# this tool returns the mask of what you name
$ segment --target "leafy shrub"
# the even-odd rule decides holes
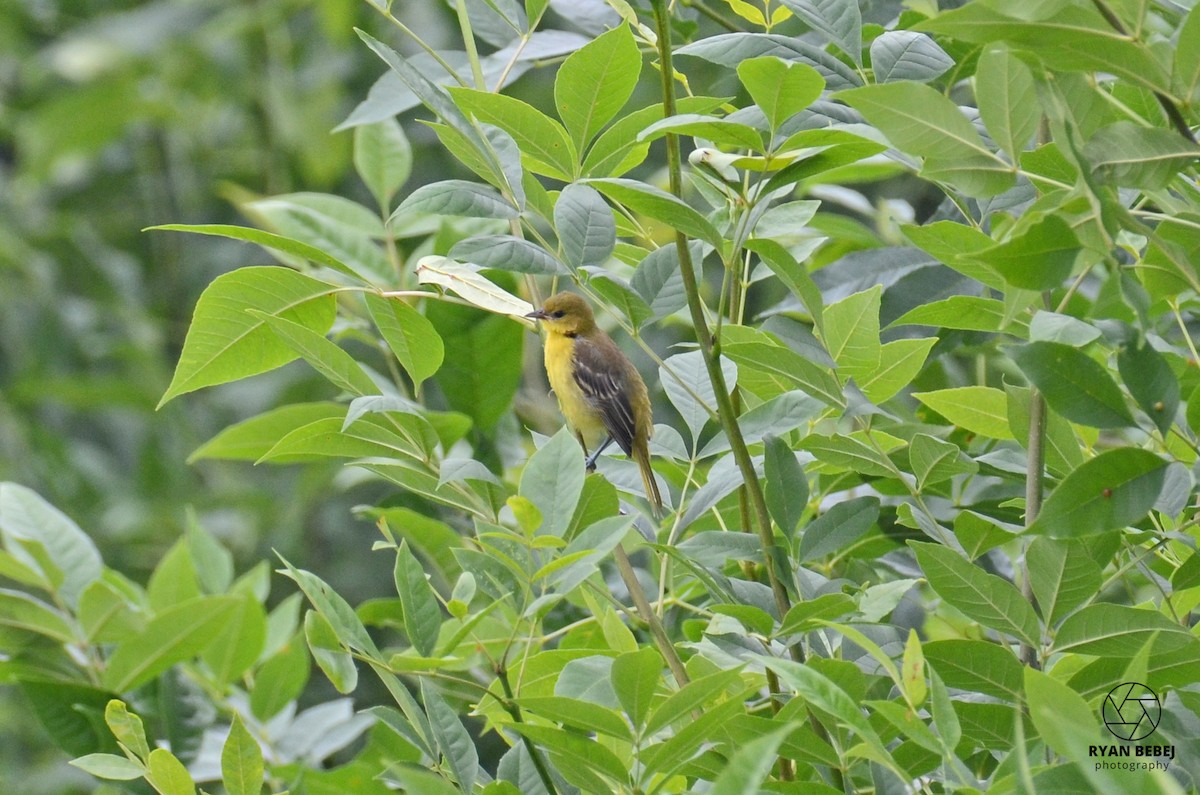
[[[202,295],[165,401],[302,360],[331,383],[328,401],[285,404],[213,437],[193,457],[294,465],[335,457],[394,494],[359,511],[378,523],[377,554],[394,555],[395,597],[353,606],[317,576],[282,562],[299,591],[266,613],[267,563],[236,578],[228,554],[198,527],[177,542],[143,590],[103,564],[83,532],[25,488],[0,490],[5,574],[26,587],[3,594],[6,664],[49,729],[82,768],[109,780],[143,778],[164,794],[221,778],[229,793],[272,791],[433,793],[991,791],[1175,792],[1195,785],[1198,665],[1195,471],[1200,394],[1191,326],[1200,284],[1194,125],[1200,82],[1200,12],[1161,6],[976,1],[936,14],[914,8],[874,25],[850,1],[696,6],[733,31],[712,36],[655,1],[648,17],[614,1],[623,19],[573,52],[557,68],[552,109],[489,90],[533,51],[579,40],[540,27],[547,3],[459,4],[468,45],[455,86],[432,53],[412,59],[361,33],[390,70],[355,114],[355,163],[378,208],[330,195],[286,194],[254,205],[261,227],[169,226],[257,243],[282,263],[219,276]],[[517,419],[542,428],[549,398],[520,390],[526,311],[563,284],[582,292],[656,364],[674,422],[657,425],[651,451],[674,510],[659,524],[644,511],[636,467],[616,456],[589,476],[569,431],[527,439]],[[1177,748],[1166,771],[1105,769],[1089,747],[1115,743],[1100,725],[1101,701],[1121,682],[1145,682],[1163,701],[1156,742]],[[392,115],[419,101],[465,174],[409,189],[411,146]],[[344,699],[296,710],[312,659],[340,694],[362,692],[359,671],[376,676],[391,699],[355,714]],[[919,186],[931,209],[883,198],[893,185]],[[668,334],[699,344],[660,360]],[[506,51],[478,58],[470,30]],[[328,770],[323,762],[365,735]],[[666,166],[647,159],[661,140]]]

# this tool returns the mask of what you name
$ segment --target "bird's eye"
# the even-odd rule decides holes
[[[559,310],[551,313],[553,318],[559,319],[565,316],[565,312],[563,310]]]

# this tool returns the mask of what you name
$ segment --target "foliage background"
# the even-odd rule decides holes
[[[0,441],[5,445],[0,479],[15,480],[35,489],[76,519],[99,543],[109,565],[143,583],[157,569],[158,585],[151,578],[149,599],[161,611],[189,594],[173,593],[168,583],[171,571],[185,571],[184,557],[195,556],[206,590],[212,586],[201,564],[222,559],[197,538],[208,537],[188,529],[198,524],[234,551],[239,574],[248,565],[280,552],[293,563],[321,574],[351,604],[370,615],[371,598],[390,593],[389,555],[363,555],[374,534],[368,523],[355,520],[355,505],[414,505],[389,487],[346,474],[336,465],[267,469],[206,462],[186,465],[187,454],[220,429],[275,405],[302,403],[328,397],[328,388],[303,365],[290,366],[262,378],[189,395],[152,413],[170,380],[196,296],[221,273],[268,261],[261,252],[239,244],[155,232],[139,234],[136,229],[156,223],[238,221],[247,217],[257,224],[279,220],[255,199],[296,190],[324,191],[372,205],[372,196],[351,171],[349,134],[328,134],[367,92],[380,71],[351,35],[352,26],[385,38],[390,34],[366,7],[349,3],[226,5],[176,3],[96,10],[94,6],[18,5],[4,10],[3,27],[14,54],[5,66],[5,106],[17,112],[4,116],[3,216],[5,291],[0,295],[0,322],[5,324],[0,342]],[[823,416],[822,433],[800,441],[817,460],[809,471],[821,493],[837,493],[857,483],[856,477],[880,490],[887,502],[879,525],[847,561],[835,559],[800,570],[824,587],[822,576],[837,574],[866,626],[895,608],[892,625],[868,628],[836,653],[857,656],[859,667],[871,667],[862,650],[875,642],[919,672],[902,683],[897,677],[898,697],[879,671],[872,672],[872,695],[893,698],[874,705],[876,728],[907,737],[896,756],[912,764],[925,764],[929,753],[946,752],[947,771],[953,767],[947,747],[962,738],[943,691],[933,679],[931,713],[937,738],[896,711],[906,701],[910,708],[926,701],[920,646],[912,635],[906,645],[901,631],[920,625],[928,637],[948,641],[982,631],[979,625],[1026,640],[1039,630],[1038,618],[1020,602],[1009,611],[988,610],[973,601],[979,592],[953,597],[958,574],[965,582],[980,576],[974,568],[944,547],[915,546],[920,571],[888,562],[889,593],[878,597],[889,609],[876,615],[869,610],[869,585],[880,572],[872,568],[873,553],[893,552],[898,542],[940,534],[938,521],[948,522],[963,539],[972,539],[970,559],[978,558],[1004,578],[1023,578],[1012,564],[1016,542],[1003,551],[1006,529],[1019,522],[1019,445],[1002,443],[991,450],[990,435],[999,441],[1021,424],[1019,391],[1008,394],[1008,416],[975,417],[968,402],[938,391],[953,385],[995,386],[1026,376],[1045,388],[1053,379],[1037,380],[1052,351],[1070,354],[1073,366],[1093,361],[1078,350],[1097,343],[1087,350],[1107,364],[1110,355],[1122,362],[1120,377],[1132,402],[1118,391],[1093,395],[1091,404],[1062,390],[1045,389],[1053,408],[1079,425],[1064,449],[1061,423],[1049,464],[1055,479],[1082,466],[1085,454],[1090,456],[1105,445],[1156,447],[1153,436],[1138,431],[1102,438],[1089,428],[1132,428],[1136,425],[1127,402],[1154,420],[1155,406],[1167,399],[1173,411],[1178,397],[1198,394],[1181,353],[1191,340],[1179,338],[1162,303],[1180,312],[1164,283],[1146,279],[1151,295],[1142,295],[1120,271],[1127,259],[1153,258],[1133,233],[1142,229],[1120,213],[1123,199],[1093,181],[1097,174],[1074,175],[1077,202],[1056,191],[1058,180],[1071,181],[1071,164],[1054,158],[1063,152],[1042,152],[1022,164],[1031,173],[1047,209],[1072,219],[1073,227],[1028,220],[1009,237],[1009,248],[987,249],[986,267],[973,272],[985,282],[993,266],[1004,278],[987,284],[1005,295],[1004,313],[998,328],[955,327],[962,320],[943,316],[929,326],[942,326],[938,362],[911,385],[925,392],[925,408],[892,426],[882,414],[881,425],[904,439],[883,432],[876,438],[896,447],[911,443],[906,461],[851,438],[849,421],[840,428],[830,415]],[[880,293],[866,288],[875,275],[870,267],[895,268],[895,249],[906,245],[900,230],[907,221],[953,216],[953,209],[928,184],[903,176],[861,194],[812,190],[827,202],[811,227],[830,235],[833,241],[810,262],[814,266],[838,264],[817,276],[824,293],[825,322],[842,324],[838,330],[820,329],[821,343],[835,356],[839,377],[834,389],[846,388],[850,403],[845,419],[860,423],[871,407],[854,402],[861,397],[843,382],[855,366],[863,376],[879,375],[879,331],[870,320],[882,310],[884,324],[921,303],[961,288],[961,281],[939,283],[949,273],[932,269],[894,290],[903,277],[898,275],[879,306]],[[1135,541],[1121,549],[1122,556],[1086,549],[1107,564],[1110,555],[1123,567],[1105,577],[1109,587],[1103,601],[1087,608],[1100,616],[1110,603],[1155,606],[1160,592],[1165,612],[1177,603],[1161,589],[1164,578],[1186,591],[1194,584],[1194,567],[1185,569],[1190,535],[1172,536],[1170,552],[1153,560],[1154,571],[1138,568],[1138,577],[1121,575],[1141,564],[1139,543],[1151,551],[1168,546],[1154,534],[1189,531],[1195,526],[1193,513],[1182,515],[1195,481],[1177,465],[1172,473],[1172,492],[1185,498],[1155,503],[1154,525],[1143,518],[1151,507],[1145,495],[1157,496],[1163,477],[1160,459],[1126,455],[1122,460],[1145,468],[1134,477],[1156,482],[1144,487],[1113,480],[1120,499],[1140,506],[1114,521],[1112,511],[1096,507],[1095,522],[1139,523]],[[1022,136],[1000,137],[999,128],[986,119],[976,126],[1001,140],[988,139],[982,163],[974,156],[982,151],[957,151],[948,163],[918,135],[906,138],[896,115],[898,93],[876,92],[876,86],[843,96],[908,154],[923,158],[922,174],[962,192],[956,198],[989,199],[1006,186],[1004,159],[993,152],[995,143],[1007,151],[1019,150]],[[496,416],[484,421],[480,409],[456,405],[453,384],[469,382],[470,362],[445,369],[426,397],[436,407],[470,411],[479,427],[471,432],[472,455],[496,472],[519,468],[527,453],[519,423],[550,431],[556,422],[534,391],[517,396],[514,415],[507,412],[507,394]],[[1090,135],[1122,113],[1145,123],[1146,128],[1169,134],[1170,123],[1157,110],[1145,86],[1118,85],[1107,114],[1090,87],[1071,85],[1076,101],[1055,131],[1060,145],[1069,137],[1063,131]],[[1111,612],[1112,626],[1130,630],[1173,633],[1162,646],[1148,646],[1129,665],[1150,666],[1146,674],[1187,678],[1187,665],[1170,654],[1195,646],[1195,639],[1153,611]],[[1021,268],[1020,260],[1041,257],[1054,274],[1062,270],[1053,248],[1039,248],[1046,239],[1022,233],[1034,228],[1075,255],[1086,248],[1106,266],[1061,292],[1069,267],[1055,279]],[[718,640],[764,626],[752,590],[743,603],[722,606],[704,617],[711,622],[705,631]],[[744,366],[741,383],[747,395],[776,397],[769,384],[750,379],[766,362],[760,338],[735,328],[729,355]],[[464,173],[433,143],[431,131],[415,126],[418,171],[412,185]],[[405,2],[395,8],[428,41],[453,40],[449,15],[438,6]],[[25,791],[62,791],[72,784],[87,789],[86,779],[55,764],[27,772],[14,761],[2,769],[17,771]],[[820,697],[825,680],[788,679],[788,683],[855,734],[869,736],[857,711]],[[1106,669],[1090,680],[1086,652],[1134,649],[1073,624],[1077,657],[1072,663],[1092,686],[1118,673]],[[1033,725],[1057,753],[1073,747],[1078,738],[1068,734],[1092,719],[1069,714],[1059,737],[1053,717],[1032,715]],[[742,540],[728,534],[699,534],[688,553],[710,562],[726,562]],[[730,72],[702,65],[687,70],[703,93],[745,96]],[[1121,188],[1163,188],[1164,179],[1141,150],[1127,171],[1116,169]],[[915,600],[899,601],[915,582],[902,576],[923,574],[944,603],[935,618],[925,621]],[[12,718],[4,724],[21,728],[4,752],[17,754],[47,746],[34,724],[17,716],[18,706],[6,701]],[[676,394],[670,402],[682,416],[659,397],[658,416],[678,429],[703,430],[704,418]],[[756,289],[746,310],[729,311],[738,321],[789,300],[781,284]],[[1167,427],[1159,426],[1163,450],[1187,463],[1194,461],[1194,433],[1181,421],[1178,440],[1166,440]],[[807,352],[821,354],[821,346],[784,318],[768,319],[765,326]],[[1167,375],[1152,352],[1125,353],[1136,332],[1160,335],[1161,346],[1171,354]],[[658,351],[689,335],[679,317],[656,324],[647,341]],[[633,667],[648,659],[652,688],[658,685],[653,653],[640,659],[623,645],[633,641],[612,623],[605,624],[603,643],[634,656]],[[549,108],[550,82],[535,71],[511,92]],[[863,697],[854,689],[866,679],[849,666],[828,661],[813,663],[823,674]],[[1038,303],[1036,292],[1058,290],[1046,306],[1068,312],[1046,318],[1042,327],[1023,327],[1026,310]],[[864,4],[866,31],[875,37],[883,32],[871,22],[888,23],[900,7],[892,2]],[[357,336],[352,311],[335,330],[341,342],[366,360],[370,346]],[[418,626],[406,607],[404,629],[414,647],[432,647],[437,623]],[[1109,170],[1119,161],[1120,131],[1112,131],[1107,151],[1098,145],[1074,156],[1102,161]],[[987,230],[1002,240],[1012,229],[1005,205],[984,202],[974,206],[999,224]],[[443,334],[471,317],[454,308],[430,308],[427,312]],[[694,530],[716,529],[739,515],[736,500],[721,501],[719,514],[704,517]],[[1047,57],[1068,71],[1087,71],[1086,56],[1049,47]],[[990,333],[1002,328],[1020,339],[1025,333],[1040,341],[1027,348],[998,349]],[[512,362],[523,343],[519,334],[495,334],[508,326],[486,327],[481,336],[496,344],[503,337]],[[817,506],[771,505],[772,518],[812,520]],[[395,576],[401,599],[429,599],[423,580],[409,579],[407,592],[400,567]],[[439,227],[429,249],[443,252],[470,228]],[[1062,683],[1027,674],[1022,691],[1038,688],[1047,703]],[[975,525],[940,500],[965,501],[989,518]],[[1169,169],[1187,168],[1195,153],[1182,147],[1163,153]],[[680,35],[692,36],[708,24],[690,11],[677,24]],[[323,703],[333,692],[314,678],[301,703]],[[466,755],[445,754],[454,777],[475,773]],[[963,493],[935,489],[927,494],[932,511],[920,502],[924,487],[953,478]],[[775,467],[790,459],[791,448],[763,440]],[[1171,201],[1162,193],[1137,205],[1144,218]],[[371,703],[379,685],[365,681],[354,691],[359,703]],[[1086,487],[1121,474],[1096,464]],[[344,676],[335,642],[322,666]],[[987,475],[988,489],[965,490],[982,464]],[[971,26],[945,28],[950,40],[971,41]],[[1065,614],[1092,598],[1081,585],[1069,594],[1072,604]],[[1099,587],[1100,571],[1072,569],[1070,574]],[[651,204],[639,201],[636,192],[615,195],[654,216]],[[996,577],[981,592],[1009,594],[1013,589]],[[321,609],[308,641],[338,612]],[[550,443],[542,463],[553,467],[564,447]],[[1072,524],[1059,515],[1051,535],[1073,535]],[[894,168],[852,172],[854,180],[896,173]],[[926,249],[939,242],[908,229],[902,232]],[[1118,74],[1136,84],[1140,75],[1126,64],[1115,62]],[[1106,236],[1126,224],[1117,257]],[[1101,341],[1099,331],[1069,321],[1077,313],[1108,335]],[[638,100],[654,98],[649,79],[641,81]],[[1185,626],[1194,593],[1178,601]],[[856,345],[875,357],[874,364],[854,360]],[[421,690],[427,708],[436,711],[439,695]],[[1114,59],[1142,56],[1136,46],[1115,52]],[[973,69],[973,53],[955,49],[954,56]],[[774,736],[747,730],[761,749]],[[876,82],[885,60],[871,47]],[[918,472],[914,491],[897,466]],[[1084,546],[1046,543],[1058,555]],[[968,727],[972,742],[987,731],[981,722]],[[721,276],[709,272],[708,296],[713,297]],[[537,485],[521,481],[521,495],[538,495]],[[1135,16],[1143,4],[1122,4],[1120,13]],[[739,135],[718,125],[703,128],[703,133]],[[916,54],[938,65],[938,52],[927,49]],[[1062,616],[1043,615],[1049,635]],[[561,753],[561,737],[538,740]],[[702,197],[720,204],[715,182]],[[658,160],[636,174],[655,178]],[[1065,624],[1057,651],[1071,648]],[[955,254],[940,248],[937,259],[956,263]],[[513,508],[531,533],[537,522]],[[1016,105],[1008,124],[1025,124]],[[711,428],[700,442],[721,444]],[[566,523],[568,515],[546,515],[547,522]],[[668,239],[669,231],[650,229],[660,243]],[[574,632],[571,642],[602,640]],[[622,292],[611,287],[605,296],[620,302]],[[920,434],[934,428],[952,441]],[[749,563],[743,569],[748,582],[757,575]],[[119,684],[141,681],[136,677],[112,677]],[[1179,318],[1183,337],[1191,336],[1186,319]],[[1008,195],[1016,207],[1030,196]],[[1036,594],[1043,613],[1048,610],[1044,593]],[[378,603],[375,617],[384,616],[389,605]],[[808,524],[809,538],[816,538],[817,521]],[[990,767],[985,753],[971,762]],[[719,466],[705,473],[716,484]],[[1177,7],[1168,9],[1172,20],[1183,16]],[[907,503],[907,488],[922,512]],[[910,341],[890,333],[887,343]],[[977,460],[960,460],[960,447]],[[1194,191],[1194,171],[1183,181]],[[348,682],[331,674],[344,693]],[[742,770],[752,766],[746,757],[737,760]],[[354,623],[334,622],[338,633]],[[696,623],[682,628],[699,637]],[[1049,654],[1050,642],[1033,652]],[[997,396],[997,389],[970,394]],[[844,504],[864,508],[871,500]],[[1188,194],[1178,207],[1190,209]],[[218,580],[217,593],[231,586]],[[436,582],[444,595],[450,583]],[[1099,544],[1116,543],[1114,533]],[[962,646],[978,652],[985,644]],[[952,609],[963,605],[966,619]],[[1010,75],[1020,70],[1005,62]],[[623,306],[635,315],[636,303]]]
[[[187,462],[188,454],[223,427],[279,403],[316,394],[320,379],[302,365],[154,410],[169,381],[198,295],[217,275],[247,265],[266,264],[270,258],[250,245],[140,230],[159,223],[244,221],[234,201],[303,189],[370,199],[350,163],[352,132],[333,133],[380,75],[379,63],[352,34],[355,26],[381,34],[378,15],[357,0],[193,1],[17,0],[0,6],[0,478],[30,486],[69,514],[97,540],[106,561],[142,583],[186,525],[187,509],[234,551],[240,568],[278,550],[361,598],[373,597],[390,579],[390,567],[379,556],[338,554],[361,544],[375,530],[351,516],[349,507],[372,496],[326,488],[335,465],[302,469]],[[89,792],[92,778],[68,767],[35,722],[21,719],[26,704],[13,688],[0,689],[0,792],[62,793],[70,784]],[[434,42],[445,42],[455,19],[442,4],[411,2],[396,9]],[[416,179],[428,181],[446,166],[443,152],[421,140]]]

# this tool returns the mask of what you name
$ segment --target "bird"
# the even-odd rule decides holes
[[[638,371],[607,333],[596,325],[593,311],[585,299],[574,293],[564,290],[548,298],[541,308],[524,316],[541,322],[545,330],[544,361],[549,382],[564,416],[584,451],[587,471],[593,471],[599,455],[614,441],[638,465],[647,495],[656,516],[661,516],[663,501],[650,464],[649,442],[653,426],[652,411],[647,389]],[[598,443],[593,452],[588,456],[589,445]]]

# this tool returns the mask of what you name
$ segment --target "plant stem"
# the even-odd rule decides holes
[[[527,737],[522,734],[522,740],[544,787],[552,795],[557,795],[557,790],[546,766],[533,742]],[[503,706],[516,723],[524,723],[519,708],[514,700],[514,695],[509,682],[506,668],[502,665],[496,667],[496,675],[505,693],[505,700]]]
[[[677,230],[675,241],[689,309],[701,352],[718,405],[718,420],[730,443],[735,460],[744,480],[756,519],[768,576],[780,618],[786,615],[791,606],[790,598],[775,568],[775,557],[772,553],[775,544],[762,487],[737,420],[719,360],[719,343],[712,335],[705,316],[686,235]],[[673,70],[666,0],[653,0],[665,117],[675,115]],[[681,158],[678,136],[668,133],[665,137],[667,152],[670,192],[679,198],[683,198]],[[804,662],[804,653],[797,644],[788,648],[794,661]]]
[[[690,679],[680,658],[648,600],[629,559],[622,546],[618,544],[614,549],[614,557],[620,574],[629,592],[637,610],[648,626],[657,646],[668,664],[676,681],[677,686],[681,688],[689,683]]]
[[[463,39],[465,49],[471,66],[476,89],[480,91],[486,91],[487,87],[475,42],[465,0],[456,0],[456,11]]]
[[[1044,397],[1036,387],[1030,386],[1030,422],[1027,448],[1028,452],[1028,462],[1025,489],[1025,502],[1026,506],[1025,521],[1026,527],[1032,525],[1041,509],[1044,469],[1044,451],[1046,420],[1046,407]],[[1022,661],[1034,669],[1040,668],[1037,649],[1027,644],[1022,644],[1020,650]],[[1032,605],[1034,598],[1027,559],[1022,560],[1023,579],[1022,584],[1022,592],[1025,599]]]

